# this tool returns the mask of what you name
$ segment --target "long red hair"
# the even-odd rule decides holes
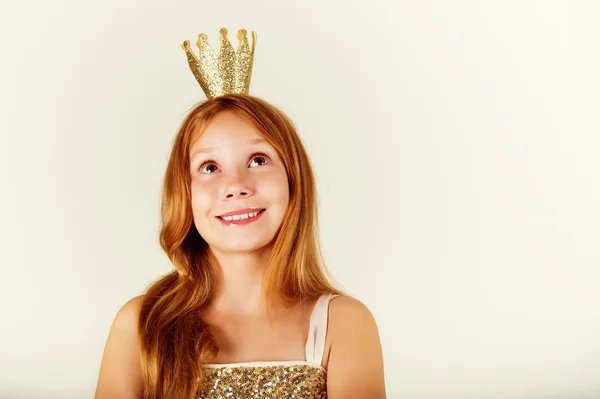
[[[199,316],[199,312],[212,298],[215,281],[211,266],[213,261],[206,243],[195,228],[191,205],[189,149],[214,116],[223,111],[232,111],[252,124],[276,150],[283,161],[287,173],[290,196],[289,205],[276,238],[266,270],[263,285],[263,296],[267,304],[276,298],[286,305],[293,306],[303,301],[313,300],[325,293],[341,293],[332,283],[323,264],[318,235],[317,198],[315,181],[309,158],[292,122],[283,112],[262,99],[247,95],[226,95],[201,103],[193,108],[182,123],[175,138],[164,178],[161,211],[160,244],[174,266],[174,270],[153,283],[147,288],[141,305],[138,326],[145,399],[163,399],[167,398],[188,399],[195,398],[204,381],[202,366],[217,354],[218,349],[206,323]]]

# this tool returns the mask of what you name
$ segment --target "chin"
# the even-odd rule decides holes
[[[255,236],[247,237],[230,237],[223,237],[209,241],[207,241],[209,245],[219,252],[228,253],[248,253],[267,249],[272,247],[273,237],[259,237]]]
[[[268,249],[269,245],[270,244],[256,245],[246,243],[242,243],[236,244],[229,243],[226,245],[213,245],[213,247],[221,252],[226,253],[235,253],[239,254],[244,253],[251,253],[259,251]]]

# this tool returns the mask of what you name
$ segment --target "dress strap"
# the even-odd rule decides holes
[[[321,365],[324,354],[328,320],[328,312],[330,300],[339,295],[335,294],[323,294],[318,299],[315,304],[311,314],[308,337],[305,350],[306,361]]]

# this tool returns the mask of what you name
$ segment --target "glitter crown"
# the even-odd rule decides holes
[[[189,40],[183,41],[182,46],[187,56],[189,67],[209,100],[227,94],[248,94],[252,70],[256,35],[252,31],[252,46],[250,47],[248,41],[246,29],[239,29],[237,35],[239,42],[237,54],[234,50],[227,37],[228,31],[224,28],[220,28],[220,52],[218,56],[208,43],[208,36],[203,33],[199,34],[196,44],[199,49],[199,58],[192,52]]]

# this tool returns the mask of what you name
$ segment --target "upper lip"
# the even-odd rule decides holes
[[[218,217],[230,216],[243,214],[253,212],[260,211],[266,208],[260,208],[256,207],[258,208],[246,208],[234,210],[217,216]]]

